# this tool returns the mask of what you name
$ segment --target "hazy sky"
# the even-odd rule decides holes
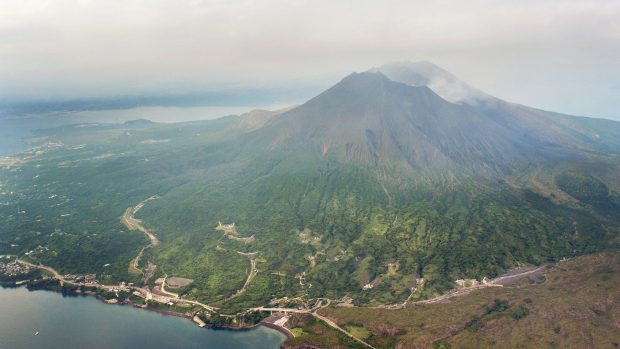
[[[513,1],[441,1],[383,0],[379,1],[257,0],[242,1],[230,0],[97,0],[0,0],[0,98],[69,98],[157,92],[189,92],[240,87],[329,85],[352,71],[361,71],[390,61],[427,60],[441,66],[476,87],[504,99],[560,112],[620,119],[620,1],[523,0]]]

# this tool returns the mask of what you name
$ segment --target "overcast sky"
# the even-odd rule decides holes
[[[620,1],[523,0],[513,1],[442,1],[382,0],[378,1],[258,0],[239,1],[233,0],[80,0],[0,0],[0,98],[71,98],[159,92],[183,92],[268,86],[328,86],[353,71],[360,71],[392,61],[428,60],[453,73],[477,88],[504,99],[559,112],[620,119]]]

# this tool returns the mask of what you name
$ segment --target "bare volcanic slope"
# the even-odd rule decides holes
[[[391,80],[378,70],[350,75],[334,86],[301,106],[275,116],[254,134],[257,138],[269,142],[265,146],[273,150],[282,149],[292,153],[314,151],[318,156],[327,157],[331,156],[342,162],[376,166],[388,170],[409,171],[417,175],[430,176],[449,173],[456,175],[505,176],[529,166],[550,164],[581,159],[585,153],[599,149],[594,131],[570,122],[566,118],[514,105],[472,90],[469,94],[477,96],[475,102],[463,99],[453,103],[443,98],[432,90],[433,84],[414,86]],[[466,90],[467,85],[459,85],[461,90]]]

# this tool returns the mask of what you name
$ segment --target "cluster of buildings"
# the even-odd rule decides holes
[[[482,281],[479,281],[475,279],[461,279],[455,280],[456,285],[460,288],[473,287],[477,286],[490,284],[491,279],[490,281],[487,277],[484,277]]]
[[[49,247],[39,246],[38,247],[25,253],[25,255],[31,257],[37,254],[43,253],[44,252],[49,251]]]
[[[95,283],[99,282],[96,279],[96,274],[86,274],[82,275],[76,274],[77,275],[71,274],[67,274],[63,276],[65,280],[76,283]]]
[[[0,274],[11,277],[16,276],[23,275],[29,273],[32,269],[30,266],[18,263],[14,261],[6,263],[0,260]]]
[[[133,292],[133,295],[144,299],[147,301],[154,301],[161,304],[165,304],[170,306],[174,305],[171,298],[167,296],[152,292],[147,289],[138,289]]]

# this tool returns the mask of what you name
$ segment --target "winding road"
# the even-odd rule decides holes
[[[126,226],[129,230],[133,231],[138,230],[146,235],[150,242],[151,246],[155,247],[160,243],[157,237],[142,225],[142,220],[135,218],[134,215],[144,206],[146,202],[159,198],[158,196],[153,196],[141,202],[137,206],[127,208],[127,209],[121,218],[121,223]]]
[[[257,252],[246,253],[240,252],[236,252],[239,254],[245,256],[249,259],[250,263],[250,271],[246,280],[244,284],[241,289],[237,290],[234,294],[223,300],[225,302],[235,298],[241,295],[249,286],[254,277],[258,274],[258,270],[256,267],[256,256]]]
[[[134,218],[134,215],[149,201],[154,200],[159,198],[159,196],[155,195],[144,200],[135,206],[127,208],[120,220],[125,227],[131,231],[135,231],[137,230],[145,234],[145,235],[149,240],[149,245],[143,247],[130,266],[130,271],[133,267],[144,275],[144,283],[145,285],[154,274],[157,266],[149,261],[148,260],[146,271],[141,270],[138,266],[140,260],[145,249],[151,247],[155,247],[160,243],[157,237],[142,225],[142,220]]]
[[[189,304],[200,307],[209,312],[217,313],[218,308],[196,301],[180,298],[179,295],[165,290],[166,274],[160,290],[165,296],[155,295],[146,287],[133,287],[129,288],[123,285],[103,285],[96,283],[86,283],[70,281],[50,266],[38,265],[16,258],[16,262],[36,268],[47,271],[63,285],[85,286],[94,287],[110,291],[121,289],[138,291],[146,300],[153,299],[161,303],[173,302]],[[412,304],[428,304],[437,303],[455,297],[466,295],[474,290],[489,287],[502,287],[503,283],[510,282],[515,279],[519,279],[539,272],[545,269],[548,265],[543,265],[538,267],[522,271],[515,271],[477,285],[455,290],[448,293],[431,299],[414,302]],[[303,309],[292,308],[262,307],[251,308],[246,311],[277,312],[287,314],[293,313],[310,315],[354,340],[369,348],[375,349],[372,345],[357,337],[341,327],[332,320],[318,313],[319,310],[329,306],[331,302],[329,299],[319,298],[314,306]],[[132,207],[127,208],[120,220],[122,224],[132,231],[140,231],[149,239],[149,245],[144,247],[132,262],[137,269],[139,260],[146,248],[155,247],[159,244],[158,238],[142,225],[142,220],[133,217],[148,201],[160,198],[157,196],[153,196]],[[258,272],[256,265],[256,253],[247,253],[237,252],[249,259],[251,268],[245,284],[236,293],[225,300],[227,301],[240,295],[246,290]],[[401,306],[405,307],[411,296]],[[283,327],[283,323],[275,326]]]
[[[62,285],[64,284],[76,286],[83,286],[94,287],[110,291],[116,289],[123,289],[128,287],[123,285],[103,285],[96,283],[87,283],[75,282],[67,280],[59,273],[54,269],[48,266],[34,264],[18,258],[15,260],[21,264],[40,269],[50,272],[56,280],[57,279]],[[180,298],[178,295],[170,293],[166,293],[174,296],[169,297],[169,300],[179,303],[185,303],[195,305],[201,307],[207,311],[214,312],[220,308],[213,307],[203,303]],[[153,296],[149,289],[138,287],[129,287],[129,289],[135,290],[147,296],[149,295]]]

